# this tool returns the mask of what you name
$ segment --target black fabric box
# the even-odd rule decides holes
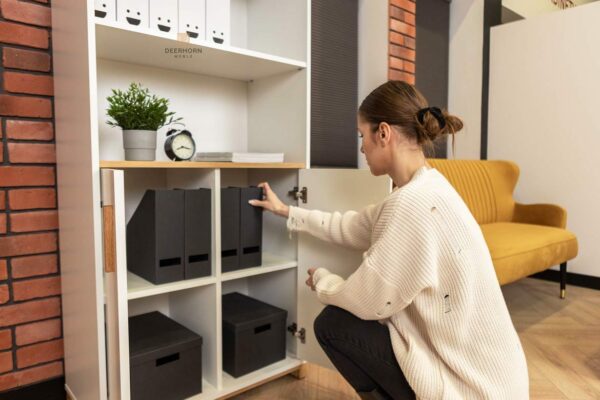
[[[202,392],[202,337],[198,335],[157,311],[129,318],[130,374],[131,400],[177,400],[186,398]]]
[[[286,354],[286,327],[287,311],[252,298],[239,293],[231,293],[222,296],[223,338],[223,367],[224,371],[236,378],[261,368],[285,358]]]
[[[127,225],[127,268],[134,273],[155,284],[172,282],[184,279],[184,191],[178,190],[147,190]]]

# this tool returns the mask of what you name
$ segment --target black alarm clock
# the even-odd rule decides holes
[[[190,132],[187,130],[170,129],[166,134],[167,138],[164,144],[164,149],[167,156],[170,160],[177,161],[183,161],[190,160],[194,155],[196,150],[195,143]]]

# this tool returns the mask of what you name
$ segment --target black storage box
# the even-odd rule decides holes
[[[130,376],[131,400],[175,400],[184,399],[202,392],[202,337],[198,335],[157,311],[129,318]]]
[[[155,284],[167,283],[184,279],[184,191],[178,190],[147,190],[127,225],[127,268],[134,273]]]
[[[227,272],[262,265],[262,208],[253,206],[247,202],[251,199],[262,199],[262,188],[254,187],[229,187],[221,189],[221,234],[222,252],[221,256],[222,266],[222,272]]]
[[[222,296],[223,338],[223,367],[224,371],[236,378],[261,368],[285,358],[286,354],[286,327],[287,311],[252,298],[239,293],[231,293]]]

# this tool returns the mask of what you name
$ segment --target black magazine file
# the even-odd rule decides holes
[[[202,189],[185,190],[185,259],[184,278],[188,279],[202,277],[211,275],[211,248],[212,244],[211,235],[211,218],[212,214],[211,201],[211,189],[200,188]]]
[[[184,279],[184,191],[172,190],[147,190],[127,225],[127,267],[132,272],[155,284],[167,283]]]
[[[240,188],[233,187],[221,188],[221,266],[222,272],[229,272],[239,269],[239,240],[240,232],[239,228],[240,214]]]
[[[256,187],[241,188],[240,199],[240,247],[239,251],[240,257],[240,268],[245,268],[262,265],[262,215],[263,211],[262,207],[254,207],[247,202],[252,199],[262,199],[262,188]]]

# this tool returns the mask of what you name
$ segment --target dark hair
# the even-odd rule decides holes
[[[376,88],[363,100],[358,111],[363,120],[371,124],[371,131],[376,131],[380,123],[384,122],[400,127],[402,132],[408,137],[416,139],[417,143],[425,150],[434,150],[434,142],[445,135],[452,134],[453,153],[454,155],[454,134],[462,129],[463,123],[458,117],[451,115],[445,110],[441,110],[443,120],[438,120],[434,112],[430,111],[422,113],[422,119],[417,118],[419,111],[429,107],[427,100],[414,86],[402,81],[395,81],[391,80]]]

